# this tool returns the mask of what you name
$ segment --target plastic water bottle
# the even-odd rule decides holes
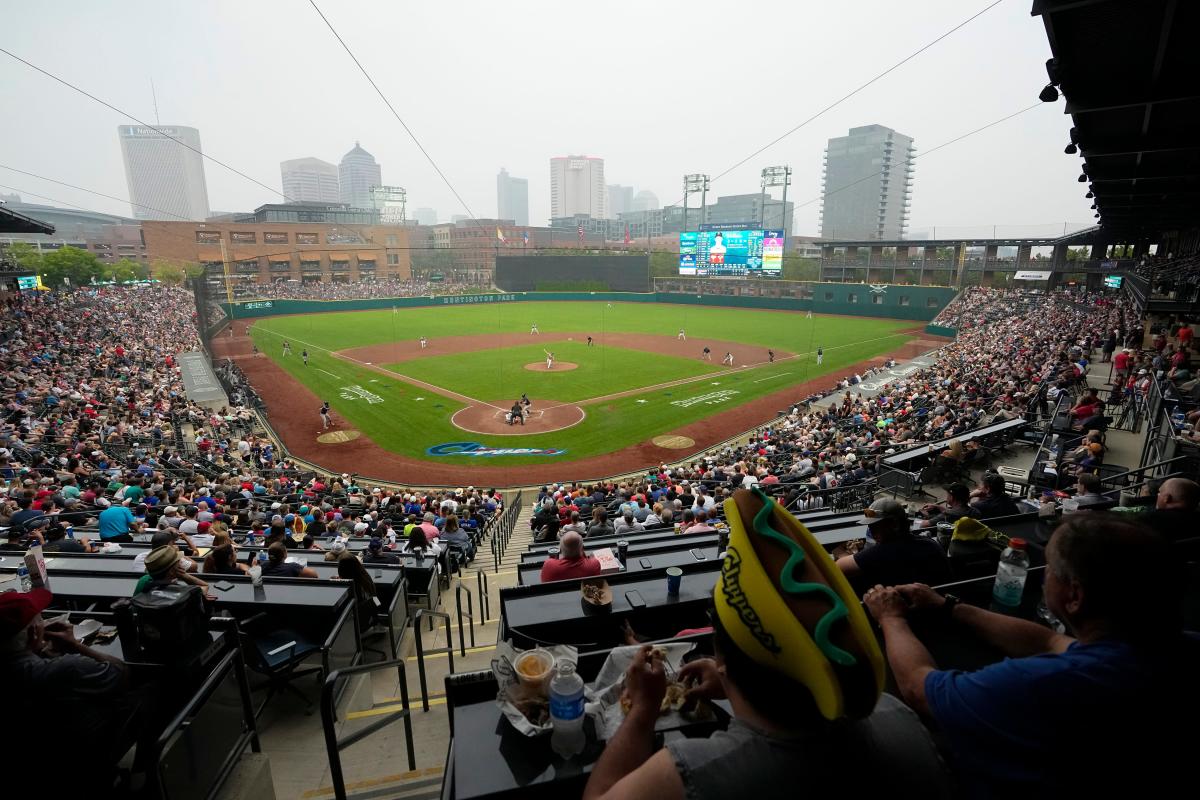
[[[1015,609],[1020,605],[1030,564],[1030,560],[1026,551],[1026,542],[1019,538],[1010,538],[1008,547],[1002,552],[993,589],[993,600],[999,605]]]
[[[583,751],[586,741],[583,725],[584,721],[584,682],[576,673],[575,663],[563,660],[558,662],[556,674],[550,684],[550,713],[553,729],[551,740],[551,747],[557,755],[564,759],[569,759]]]
[[[32,583],[29,571],[27,567],[22,566],[18,569],[17,574],[21,592],[28,593],[32,591]]]

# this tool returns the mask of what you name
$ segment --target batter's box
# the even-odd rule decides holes
[[[533,421],[540,421],[544,413],[541,409],[531,409],[525,411],[524,415],[526,424]],[[493,415],[493,419],[497,420],[503,423],[508,423],[510,410],[496,409]]]

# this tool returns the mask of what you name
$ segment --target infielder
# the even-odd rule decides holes
[[[540,332],[536,323],[531,323],[530,335],[539,334],[540,336]]]
[[[731,352],[727,352],[724,358],[722,363],[731,367],[732,367],[734,362],[734,358]]]

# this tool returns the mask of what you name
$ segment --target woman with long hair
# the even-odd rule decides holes
[[[352,582],[359,619],[360,631],[365,632],[371,627],[373,618],[378,607],[376,586],[363,563],[352,553],[347,551],[343,553],[337,562],[338,578]]]
[[[214,540],[214,546],[204,561],[202,569],[205,574],[212,574],[240,575],[248,572],[248,567],[236,561],[236,552],[233,542],[225,534],[225,542],[218,545]]]

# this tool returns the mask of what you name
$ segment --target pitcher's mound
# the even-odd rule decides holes
[[[563,372],[573,370],[578,368],[578,364],[572,362],[568,362],[555,360],[552,369],[547,369],[545,361],[534,362],[524,365],[524,369],[537,372]]]
[[[571,427],[583,421],[586,415],[582,408],[573,404],[558,404],[552,401],[541,401],[534,398],[529,412],[525,415],[524,424],[518,423],[510,425],[507,419],[512,401],[471,405],[456,412],[451,418],[451,423],[459,429],[473,433],[493,435],[526,435],[552,432]]]

